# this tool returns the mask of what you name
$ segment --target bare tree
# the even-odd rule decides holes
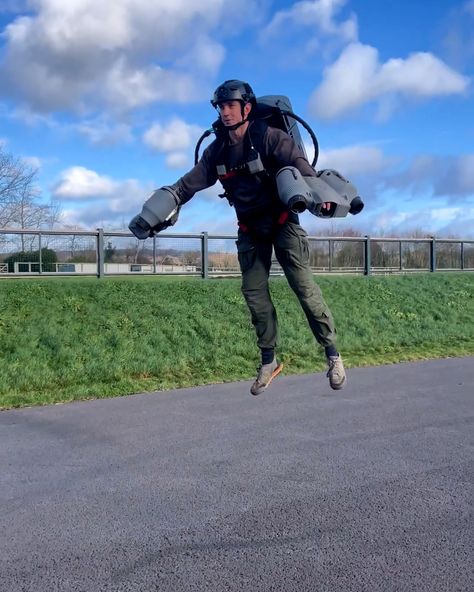
[[[0,147],[0,227],[6,227],[26,229],[52,228],[60,217],[60,208],[57,202],[46,204],[39,201],[41,194],[37,182],[37,170],[28,165],[25,161],[6,152]],[[24,248],[24,237],[22,237],[22,251]]]
[[[135,239],[134,241],[129,243],[125,250],[123,254],[126,262],[129,263],[149,262],[144,260],[144,256],[145,246],[146,241]]]

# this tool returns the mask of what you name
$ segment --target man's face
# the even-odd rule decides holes
[[[242,121],[242,109],[240,101],[234,100],[230,100],[219,103],[218,108],[219,113],[222,121],[225,126],[232,126]],[[244,104],[244,118],[246,118],[251,109],[250,103]]]

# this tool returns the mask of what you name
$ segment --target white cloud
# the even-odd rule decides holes
[[[131,109],[157,101],[179,102],[183,103],[190,102],[200,97],[201,91],[193,76],[186,73],[169,71],[159,66],[149,65],[138,68],[131,66],[124,57],[120,57],[104,75],[102,86],[98,86],[97,92],[103,97],[103,102],[116,110]]]
[[[60,174],[59,179],[54,185],[52,192],[54,197],[66,200],[71,200],[86,199],[111,196],[117,188],[117,183],[108,177],[100,175],[94,171],[80,166],[74,166],[65,170]]]
[[[431,218],[436,221],[445,222],[449,222],[454,220],[458,217],[461,212],[461,209],[457,207],[446,207],[442,208],[438,208],[431,211]]]
[[[62,220],[64,224],[84,226],[90,228],[101,226],[112,228],[126,228],[128,221],[138,212],[155,187],[150,183],[144,183],[135,179],[115,180],[107,176],[100,175],[94,171],[80,167],[72,167],[62,172],[52,191],[52,195],[69,203],[75,202],[73,206],[66,208],[62,210]]]
[[[146,145],[154,150],[165,153],[178,152],[186,149],[195,144],[203,130],[197,125],[188,124],[179,118],[173,118],[168,124],[164,125],[157,123],[153,124],[143,135],[143,140]]]
[[[340,37],[344,41],[352,41],[357,39],[357,22],[355,16],[351,15],[349,19],[337,24],[334,17],[347,2],[347,0],[303,0],[294,4],[290,9],[278,11],[270,22],[262,31],[261,36],[263,41],[272,41],[279,38],[283,34],[287,34],[289,30],[307,28],[311,28],[312,34],[316,31],[322,34]]]
[[[382,108],[387,108],[380,101],[389,96],[395,101],[401,97],[418,98],[428,98],[441,95],[460,94],[466,91],[469,83],[468,78],[458,73],[430,53],[415,53],[404,59],[392,59],[380,64],[378,51],[371,46],[355,43],[348,46],[342,53],[336,62],[325,70],[322,84],[315,90],[310,99],[310,109],[316,115],[324,119],[333,119],[372,101],[378,101]]]
[[[130,108],[158,100],[198,100],[200,96],[196,89],[206,93],[203,82],[213,76],[224,58],[224,48],[211,36],[227,13],[224,0],[204,0],[198,3],[189,3],[182,0],[118,0],[102,3],[91,0],[37,0],[31,3],[31,10],[28,16],[19,16],[4,29],[5,46],[0,69],[4,93],[22,100],[35,110],[46,112],[95,106],[101,101],[119,108]],[[244,0],[236,0],[237,8],[245,9]],[[192,56],[197,59],[182,60],[183,56]]]
[[[181,152],[173,152],[167,155],[166,162],[166,167],[173,169],[179,169],[187,167],[190,165],[190,160],[189,156],[185,153]]]
[[[193,67],[212,75],[216,74],[224,60],[226,52],[223,46],[205,35],[202,35],[194,40],[194,44],[181,58],[176,61],[176,65],[183,66],[192,63]]]

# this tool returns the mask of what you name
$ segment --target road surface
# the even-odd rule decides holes
[[[250,382],[245,382],[0,412],[0,591],[5,592],[177,592],[186,591],[377,592],[473,592],[474,357],[349,370],[347,387],[340,392],[330,391],[324,374],[278,377],[264,394],[254,398],[248,393]]]

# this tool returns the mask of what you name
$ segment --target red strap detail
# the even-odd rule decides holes
[[[236,176],[238,174],[234,171],[229,171],[229,172],[223,175],[218,175],[218,179],[221,180],[225,180],[232,177]]]
[[[239,229],[243,232],[246,233],[249,231],[248,226],[247,226],[243,223],[239,221],[238,224]]]
[[[282,212],[278,219],[278,224],[281,225],[285,224],[289,216],[289,212],[287,210]]]

